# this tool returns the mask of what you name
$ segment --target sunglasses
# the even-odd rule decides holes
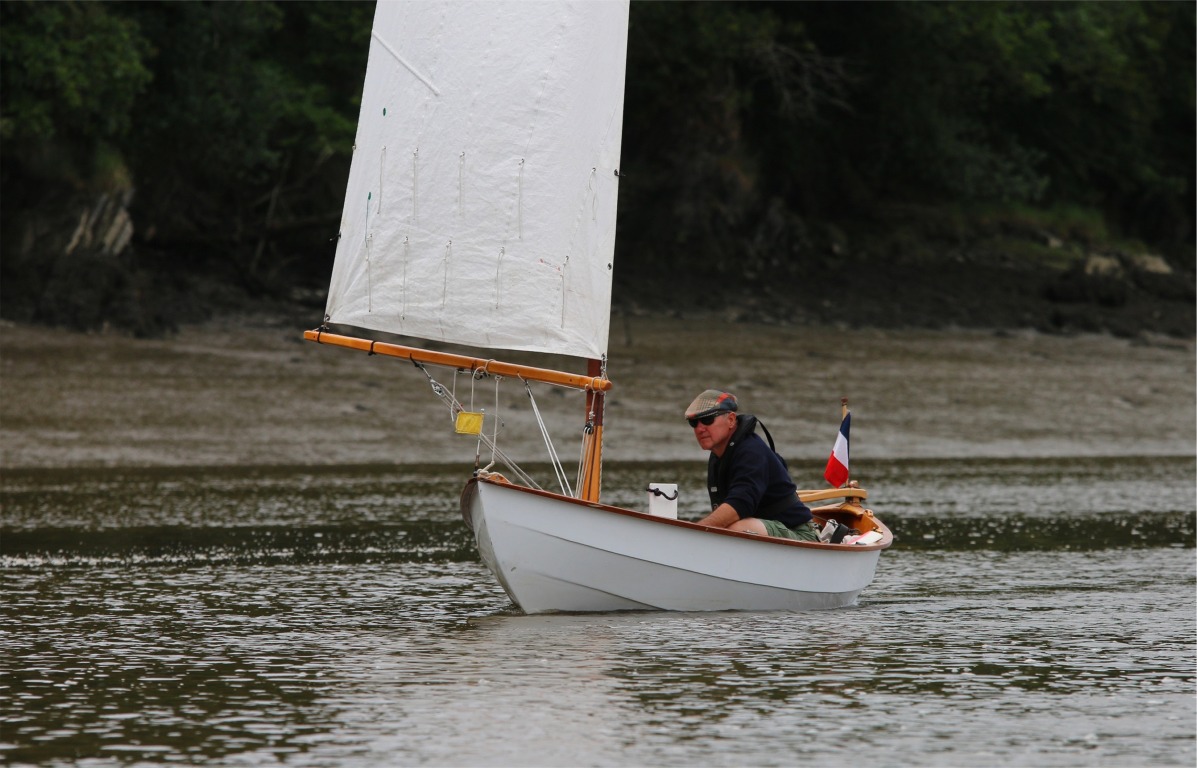
[[[722,412],[700,417],[686,419],[691,428],[695,428],[700,424],[705,426],[709,426],[718,418],[729,412]]]

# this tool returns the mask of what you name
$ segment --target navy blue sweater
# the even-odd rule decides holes
[[[812,515],[808,507],[797,498],[796,488],[782,460],[766,442],[754,433],[756,418],[744,415],[742,424],[721,458],[711,454],[708,469],[708,488],[713,509],[724,503],[731,505],[741,519],[752,517],[777,520],[788,527],[793,528],[811,520]],[[720,478],[724,481],[720,488]]]

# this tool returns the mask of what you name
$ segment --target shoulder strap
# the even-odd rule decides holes
[[[772,437],[766,426],[757,417],[756,423],[764,432],[770,449],[776,453],[775,445]]]
[[[776,449],[772,436],[766,426],[759,419],[756,419],[756,424],[764,433],[770,448],[779,459],[788,472],[788,464]]]

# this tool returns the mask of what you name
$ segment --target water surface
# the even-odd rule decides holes
[[[1195,472],[1192,458],[975,459],[952,462],[873,460],[860,467],[874,507],[897,535],[856,608],[827,612],[522,616],[480,563],[456,507],[461,471],[436,465],[324,467],[53,469],[7,471],[3,481],[0,746],[8,764],[383,765],[1192,765],[1195,752]],[[683,518],[702,514],[701,463],[634,462],[607,467],[604,492],[611,503],[642,508],[647,480],[680,482]],[[817,464],[796,461],[795,473],[814,475]]]

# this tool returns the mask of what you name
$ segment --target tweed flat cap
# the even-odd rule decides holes
[[[737,398],[730,393],[714,389],[708,389],[698,395],[686,410],[685,419],[698,418],[708,415],[721,412],[735,412],[738,408]]]

